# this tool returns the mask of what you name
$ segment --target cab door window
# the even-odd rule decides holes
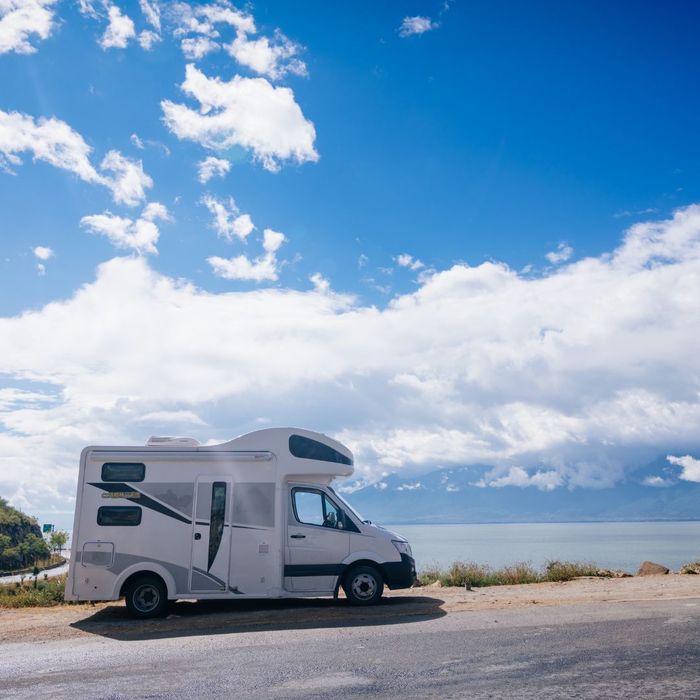
[[[341,511],[323,492],[316,490],[295,488],[292,493],[294,510],[297,521],[303,524],[312,525],[337,529],[343,529]]]

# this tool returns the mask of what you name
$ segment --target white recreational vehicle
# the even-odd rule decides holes
[[[202,446],[190,438],[151,438],[145,447],[86,447],[81,454],[70,568],[66,584],[66,601],[116,600],[124,595],[132,615],[149,618],[164,613],[169,600],[182,599],[303,597],[337,595],[340,585],[352,604],[376,604],[385,584],[390,588],[409,588],[415,580],[415,565],[409,544],[403,537],[363,520],[330,486],[333,479],[353,474],[353,455],[346,447],[324,435],[300,429],[276,428],[254,432],[215,446]]]

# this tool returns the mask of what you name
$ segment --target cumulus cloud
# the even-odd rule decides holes
[[[550,263],[555,265],[566,261],[570,259],[573,253],[573,248],[564,242],[560,242],[558,245],[556,250],[548,252],[545,256]]]
[[[315,126],[305,118],[290,88],[273,86],[265,78],[244,78],[238,75],[228,82],[217,77],[209,78],[192,64],[187,64],[185,80],[181,86],[182,91],[199,102],[199,110],[167,100],[161,102],[165,124],[178,138],[195,141],[207,148],[221,151],[237,145],[252,152],[255,159],[261,162],[266,169],[275,172],[287,161],[299,163],[318,161],[318,155],[314,146]]]
[[[243,241],[253,231],[255,227],[249,214],[241,214],[232,197],[228,199],[228,203],[221,201],[210,195],[205,195],[201,201],[207,208],[213,216],[212,227],[216,230],[217,235],[225,239],[229,242],[236,238]]]
[[[70,171],[85,181],[104,184],[104,179],[95,169],[88,158],[92,149],[81,136],[66,123],[54,118],[40,118],[36,120],[31,116],[17,112],[5,112],[0,109],[0,166],[11,173],[13,167],[21,165],[20,153],[30,152],[35,160],[41,160],[55,167]]]
[[[54,256],[54,251],[50,247],[42,246],[37,246],[33,249],[33,253],[36,258],[40,260],[45,261]]]
[[[321,293],[328,293],[330,290],[330,284],[329,280],[324,277],[319,271],[310,275],[309,279],[314,286],[315,290]]]
[[[534,488],[608,486],[660,452],[674,456],[686,477],[695,478],[700,439],[700,355],[700,206],[689,206],[665,220],[633,225],[617,248],[599,257],[581,259],[548,269],[538,277],[524,276],[501,263],[488,262],[472,267],[462,264],[431,274],[411,293],[398,296],[382,308],[315,286],[303,291],[273,287],[215,294],[153,271],[143,257],[117,258],[99,266],[96,279],[65,300],[0,320],[0,347],[6,388],[49,393],[51,401],[16,403],[0,413],[0,491],[35,510],[54,499],[70,510],[80,448],[86,444],[142,444],[149,432],[136,418],[157,411],[192,411],[208,425],[190,431],[201,440],[222,439],[259,427],[254,417],[265,416],[271,424],[305,425],[338,437],[355,451],[357,478],[379,483],[387,471],[400,471],[402,484],[420,482],[420,474],[438,467],[492,464],[487,486],[519,481]],[[139,342],[124,343],[125,326]],[[268,252],[281,242],[268,235]]]
[[[405,267],[413,271],[416,271],[420,269],[425,267],[424,263],[418,259],[414,259],[411,255],[407,254],[400,254],[394,258],[395,262],[401,267]]]
[[[439,23],[432,21],[429,17],[421,16],[406,16],[403,20],[399,30],[399,35],[404,38],[414,35],[420,35],[439,27]]]
[[[139,5],[143,15],[147,21],[157,32],[161,32],[161,16],[159,4],[151,0],[139,0]]]
[[[147,51],[151,50],[155,44],[161,41],[161,36],[156,32],[149,30],[144,30],[138,34],[138,39],[139,43],[142,48]]]
[[[231,165],[230,161],[212,156],[208,156],[197,164],[198,174],[199,181],[204,184],[214,177],[223,177],[230,171]]]
[[[129,206],[135,206],[146,198],[145,190],[153,186],[153,180],[144,172],[142,162],[129,159],[117,151],[113,150],[107,153],[100,166],[103,171],[115,173],[109,181],[115,202],[125,204]]]
[[[474,484],[481,487],[492,487],[499,488],[510,486],[525,487],[532,486],[544,491],[551,491],[562,485],[563,481],[562,475],[554,470],[543,471],[538,470],[531,474],[521,467],[515,466],[508,469],[507,473],[501,476],[491,475],[487,475]]]
[[[54,20],[55,7],[57,0],[0,0],[0,54],[13,52],[20,54],[30,54],[37,51],[36,46],[32,43],[32,39],[45,40],[50,36],[55,25]]]
[[[667,458],[668,462],[676,466],[680,466],[681,470],[680,479],[693,482],[700,482],[700,460],[694,458],[688,455],[679,457],[669,455]]]
[[[35,160],[44,161],[55,167],[72,172],[86,182],[103,185],[111,190],[115,202],[134,206],[145,199],[145,189],[153,186],[151,178],[145,173],[141,162],[128,159],[116,150],[109,151],[100,165],[101,172],[95,169],[90,160],[91,148],[79,133],[73,130],[67,123],[55,118],[40,118],[35,120],[32,116],[17,112],[5,112],[0,109],[0,168],[11,174],[15,173],[14,168],[22,164],[19,154],[29,152]]]
[[[184,55],[187,60],[196,61],[201,59],[206,55],[217,51],[221,48],[219,44],[208,37],[188,37],[181,40],[181,47]]]
[[[302,49],[298,44],[292,41],[283,34],[277,30],[272,40],[267,37],[260,37],[252,40],[248,34],[239,32],[234,40],[225,47],[228,53],[241,64],[261,75],[265,75],[274,80],[278,80],[288,73],[303,76],[308,74],[306,64],[297,56]]]
[[[643,485],[659,488],[663,488],[674,485],[674,481],[670,479],[665,479],[662,477],[654,475],[655,476],[648,476],[642,481]]]
[[[286,239],[284,234],[268,229],[264,229],[263,244],[264,254],[253,260],[244,255],[242,255],[227,259],[216,256],[207,258],[208,263],[210,264],[215,275],[225,279],[234,280],[242,280],[259,282],[268,281],[276,281],[278,277],[278,267],[276,255],[277,251]]]
[[[125,48],[130,40],[136,36],[135,26],[133,20],[128,16],[122,13],[121,9],[116,5],[113,4],[108,7],[108,25],[103,35],[98,42],[103,50],[111,48]]]
[[[171,218],[165,206],[156,202],[151,202],[144,209],[140,217],[135,220],[124,217],[120,217],[108,212],[101,214],[86,216],[81,219],[81,224],[92,233],[105,236],[116,248],[131,250],[143,254],[158,254],[156,244],[159,238],[159,229],[155,222],[159,220],[170,222]]]

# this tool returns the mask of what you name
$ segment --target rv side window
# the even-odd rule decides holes
[[[103,526],[137,526],[140,524],[142,511],[140,507],[136,506],[102,506],[98,508],[97,519],[97,524]]]
[[[352,460],[329,446],[312,439],[297,435],[291,435],[289,439],[289,450],[294,457],[352,465]]]
[[[103,482],[139,482],[144,480],[145,476],[145,464],[141,463],[104,463],[102,467],[101,476]]]
[[[339,508],[326,497],[322,492],[314,490],[293,489],[293,502],[296,519],[301,523],[306,524],[334,528],[338,528],[338,524],[343,522],[342,520]]]

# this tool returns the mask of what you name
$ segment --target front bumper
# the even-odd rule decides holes
[[[411,557],[405,554],[401,554],[401,562],[390,562],[382,564],[386,585],[391,589],[411,588],[416,580],[415,560]]]

